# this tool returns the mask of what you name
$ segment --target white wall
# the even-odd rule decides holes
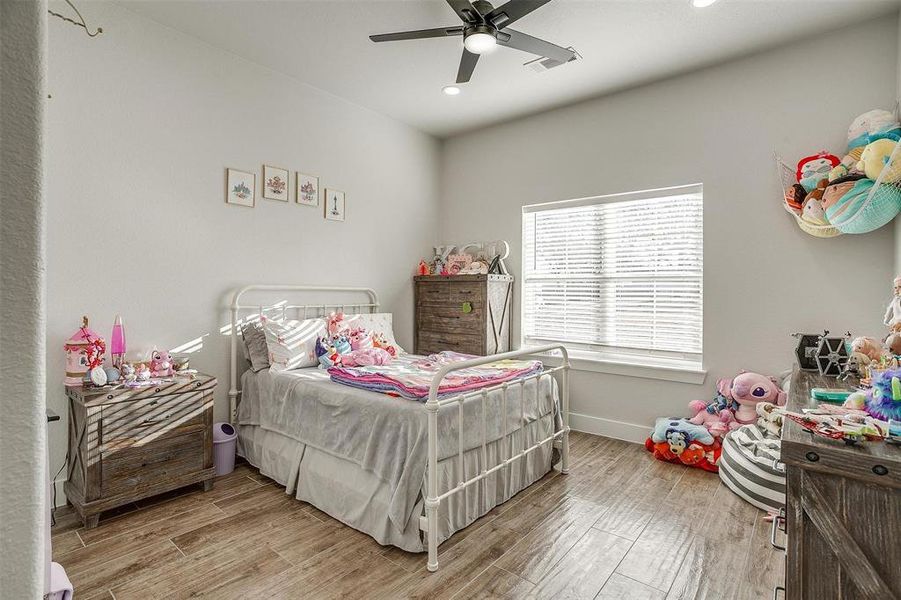
[[[434,139],[397,122],[219,50],[111,4],[90,3],[90,19],[105,30],[96,40],[56,18],[50,21],[49,187],[48,308],[47,346],[48,405],[65,416],[63,341],[78,328],[82,314],[90,315],[93,328],[108,338],[115,314],[123,315],[130,349],[172,348],[202,336],[204,345],[192,361],[193,367],[219,376],[215,416],[222,421],[227,415],[227,339],[216,332],[228,321],[224,295],[233,287],[251,282],[368,285],[379,291],[385,310],[395,312],[398,341],[412,343],[412,293],[410,278],[420,257],[428,255],[437,235],[438,144]],[[292,171],[299,170],[320,175],[322,183],[347,192],[347,222],[324,221],[321,209],[261,199],[261,164],[282,166]],[[224,204],[224,169],[228,166],[257,172],[257,206],[253,210]],[[67,426],[54,427],[52,462],[55,471],[63,462]],[[312,54],[296,60],[317,60]]]
[[[774,149],[791,160],[827,148],[841,155],[849,122],[857,115],[872,108],[892,106],[896,87],[898,24],[894,17],[831,33],[737,61],[610,96],[484,129],[444,141],[442,160],[441,236],[444,240],[509,239],[513,249],[510,264],[519,275],[521,235],[520,207],[525,204],[700,182],[705,185],[705,282],[704,353],[709,375],[704,386],[583,372],[573,376],[572,410],[583,415],[641,425],[631,428],[595,419],[577,419],[576,425],[621,435],[643,436],[656,416],[687,413],[686,403],[693,398],[711,399],[714,380],[744,369],[775,373],[792,366],[793,331],[850,330],[857,334],[877,334],[892,275],[893,233],[891,226],[867,235],[821,240],[802,233],[780,206],[781,195],[772,158]],[[860,56],[868,56],[866,69],[860,68]]]

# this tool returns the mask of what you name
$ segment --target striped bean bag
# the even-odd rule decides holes
[[[721,458],[718,463],[720,478],[726,486],[749,503],[763,510],[777,512],[785,505],[785,474],[780,462],[781,450],[781,440],[770,435],[756,425],[750,424],[728,433],[723,441]]]

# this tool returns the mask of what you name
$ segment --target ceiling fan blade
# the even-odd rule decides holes
[[[497,40],[498,44],[540,56],[549,58],[562,63],[568,62],[576,56],[574,51],[559,46],[541,39],[533,37],[518,31],[508,29],[498,33]]]
[[[463,31],[463,26],[451,26],[451,27],[416,30],[392,33],[372,35],[369,36],[373,42],[381,42],[445,37],[462,35]]]
[[[482,23],[483,19],[482,15],[474,8],[469,0],[445,0],[457,14],[463,22],[467,24]]]
[[[456,83],[466,83],[470,81],[473,72],[479,59],[479,54],[472,53],[465,49],[464,49],[461,59],[456,81]]]
[[[484,19],[498,28],[502,29],[512,24],[516,21],[551,1],[549,0],[511,0],[500,6],[494,9],[485,15]]]

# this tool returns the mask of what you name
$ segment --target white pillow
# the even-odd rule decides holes
[[[316,343],[319,338],[327,335],[326,321],[322,318],[314,318],[301,321],[292,320],[279,322],[269,319],[263,320],[263,329],[265,333],[270,363],[289,369],[316,366],[318,361],[315,351]]]
[[[381,334],[389,345],[394,346],[398,353],[406,353],[396,341],[393,330],[393,318],[392,313],[363,313],[361,314],[345,314],[345,322],[352,328],[362,328],[377,333]]]

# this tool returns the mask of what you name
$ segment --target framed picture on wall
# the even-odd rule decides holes
[[[255,174],[235,169],[226,168],[226,203],[249,207],[254,207],[255,203]]]
[[[264,182],[263,195],[264,198],[286,202],[289,200],[288,187],[288,182],[289,174],[288,170],[267,165],[263,165],[263,184]]]
[[[345,193],[342,191],[325,188],[325,216],[326,220],[344,221],[346,212],[345,197]]]
[[[298,172],[296,174],[296,203],[310,206],[318,206],[319,202],[319,196],[320,188],[319,177]]]

